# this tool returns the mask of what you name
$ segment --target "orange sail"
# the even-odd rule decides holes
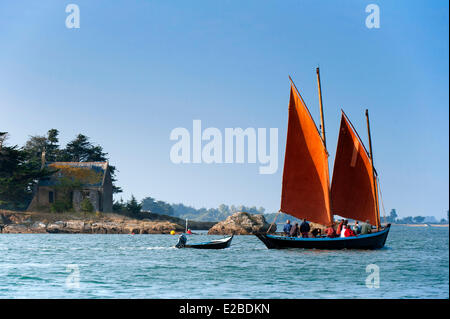
[[[302,98],[296,89],[291,83],[288,126],[282,188],[281,211],[298,218],[305,218],[310,221],[325,225],[329,225],[332,221],[330,205],[329,183],[328,160],[328,155],[322,139],[312,118]]]
[[[376,200],[376,181],[374,181],[374,176],[371,159],[363,144],[346,115],[342,112],[341,124],[334,166],[331,190],[332,213],[336,215],[361,221],[369,220],[372,225],[379,225],[379,215]]]

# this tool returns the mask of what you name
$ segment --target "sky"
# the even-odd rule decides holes
[[[267,212],[277,212],[280,206],[281,185],[289,99],[289,74],[293,79],[316,122],[320,123],[315,68],[320,67],[331,174],[337,141],[341,108],[345,111],[367,146],[367,134],[364,111],[369,108],[374,154],[374,162],[380,177],[383,203],[387,214],[394,208],[401,217],[414,215],[446,217],[449,204],[449,1],[349,1],[205,1],[151,1],[147,0],[109,1],[21,1],[0,1],[0,131],[10,132],[9,144],[23,145],[31,135],[44,135],[51,127],[60,130],[60,141],[63,146],[80,132],[88,136],[94,144],[100,144],[109,155],[111,164],[117,167],[118,184],[125,192],[115,197],[127,199],[133,194],[139,199],[149,196],[172,203],[182,203],[196,207],[216,207],[221,204],[265,207]],[[169,155],[174,143],[169,138],[173,128],[183,127],[192,132],[195,119],[202,121],[202,127],[216,127],[222,132],[227,128],[278,128],[278,170],[273,174],[259,174],[259,163],[207,164],[173,164]],[[71,3],[79,5],[80,28],[66,28],[66,6]],[[366,5],[377,4],[380,11],[380,28],[367,28]]]

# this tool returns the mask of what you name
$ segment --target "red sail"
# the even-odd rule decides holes
[[[376,204],[376,190],[374,190],[374,179],[372,165],[369,155],[352,125],[343,112],[342,113],[339,136],[334,166],[331,190],[332,213],[336,215],[361,221],[369,220],[372,225],[378,225],[379,217]]]
[[[326,225],[331,224],[332,220],[330,210],[328,159],[328,154],[314,122],[303,100],[297,90],[291,85],[289,108],[289,115],[282,188],[281,211],[298,218],[305,218],[310,221]]]

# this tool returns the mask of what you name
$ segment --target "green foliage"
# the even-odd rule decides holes
[[[41,136],[37,135],[35,136],[31,136],[25,145],[23,149],[27,152],[29,159],[41,164],[41,155],[44,150],[46,153],[46,160],[51,162],[58,161],[60,156],[61,152],[58,145],[59,139],[58,140],[59,131],[55,129],[52,129],[47,132],[47,136]]]
[[[4,209],[22,210],[26,209],[32,198],[33,188],[39,179],[48,177],[55,172],[47,169],[41,170],[39,165],[34,161],[30,160],[26,151],[20,149],[16,146],[10,147],[3,145],[0,151],[0,207]]]
[[[94,212],[94,207],[89,199],[90,198],[84,198],[81,203],[80,206],[82,212],[86,213],[90,213]]]
[[[172,204],[162,201],[158,201],[151,197],[146,197],[141,202],[143,210],[153,213],[172,216],[184,219],[189,219],[199,221],[209,221],[213,222],[223,220],[235,213],[240,211],[247,212],[251,214],[263,214],[265,210],[264,208],[248,207],[242,205],[238,206],[221,204],[218,208],[212,208],[208,209],[204,208],[197,209],[183,204]]]
[[[126,212],[126,202],[125,204],[123,200],[121,197],[120,201],[114,201],[113,206],[113,212],[119,213],[123,213]]]
[[[127,202],[126,207],[126,209],[129,213],[134,214],[138,214],[140,213],[142,209],[142,205],[137,202],[136,198],[132,195],[131,200]]]
[[[153,213],[164,215],[174,216],[174,210],[171,205],[163,201],[156,201],[151,197],[146,197],[141,201],[142,209],[149,211]]]
[[[386,221],[389,223],[395,223],[397,219],[398,216],[396,212],[396,209],[392,209],[389,216],[386,216]]]
[[[72,199],[72,195],[73,191],[78,190],[80,190],[82,185],[81,182],[72,180],[71,178],[65,177],[60,177],[54,187],[54,188],[58,194],[58,196],[62,198],[67,201],[71,201]]]
[[[65,199],[59,199],[54,202],[54,203],[50,205],[50,211],[53,213],[61,213],[70,211],[72,208],[72,202]]]
[[[419,223],[423,223],[425,219],[425,217],[421,216],[416,216],[413,218],[414,222]]]
[[[397,223],[404,224],[412,224],[414,223],[413,218],[412,216],[407,216],[409,217],[405,217],[402,219],[397,220]]]

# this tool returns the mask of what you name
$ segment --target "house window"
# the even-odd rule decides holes
[[[54,192],[53,191],[49,191],[49,203],[53,203],[54,201]]]

